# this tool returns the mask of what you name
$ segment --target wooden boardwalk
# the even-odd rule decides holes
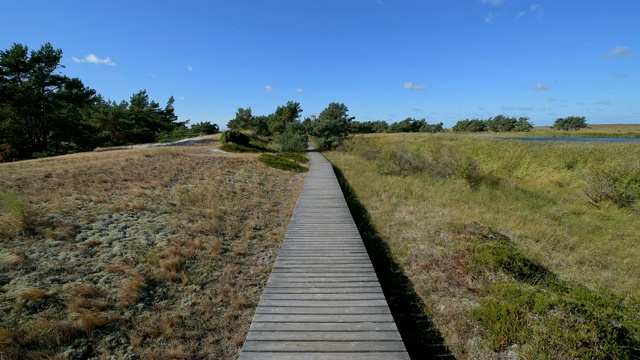
[[[256,311],[239,359],[243,360],[264,359],[377,359],[410,359],[400,336],[361,238],[349,210],[331,165],[319,152],[310,152],[311,163],[310,170],[293,214],[281,249]]]

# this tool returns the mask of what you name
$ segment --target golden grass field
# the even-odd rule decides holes
[[[640,206],[621,208],[606,200],[595,204],[586,194],[594,169],[640,168],[640,143],[613,144],[597,143],[536,143],[486,138],[482,136],[446,134],[381,134],[354,137],[342,150],[326,154],[343,175],[360,203],[366,208],[375,232],[389,247],[392,256],[408,277],[452,352],[459,359],[523,358],[530,359],[634,358],[640,353]]]
[[[209,142],[195,146],[121,150],[77,154],[0,165],[0,359],[45,358],[51,359],[110,358],[172,359],[231,359],[237,357],[278,250],[305,175],[272,169],[259,162],[256,154],[221,154],[210,151],[219,145],[217,136]]]

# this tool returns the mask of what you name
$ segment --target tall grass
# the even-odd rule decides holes
[[[593,176],[604,166],[618,168],[640,157],[640,144],[560,143],[556,144],[484,139],[469,135],[393,135],[357,136],[341,151],[326,154],[343,173],[360,200],[366,207],[377,230],[388,244],[393,256],[413,283],[454,353],[460,358],[499,358],[516,354],[525,358],[625,358],[638,356],[640,344],[640,242],[640,214],[604,198],[595,206],[587,194]],[[401,158],[411,171],[390,171]],[[429,170],[440,166],[450,169],[448,177]],[[474,169],[473,182],[463,176],[465,168]]]
[[[12,192],[0,192],[0,238],[9,238],[29,229],[32,225],[32,219],[31,215],[24,204],[20,200],[16,194]]]

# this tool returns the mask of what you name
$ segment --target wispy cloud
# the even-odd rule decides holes
[[[267,94],[272,94],[276,93],[275,89],[269,84],[270,85],[266,85],[264,89]]]
[[[540,9],[540,5],[538,4],[532,4],[530,7],[531,11],[534,11],[538,9],[539,7]]]
[[[541,83],[537,82],[539,83],[534,84],[532,88],[533,90],[538,91],[546,91],[550,89],[550,88],[547,84]]]
[[[490,11],[485,15],[484,20],[487,23],[491,23],[493,20],[495,16],[495,15]]]
[[[551,110],[551,106],[549,105],[545,105],[543,108],[544,111],[549,111]]]
[[[100,58],[95,55],[91,53],[82,58],[72,57],[72,60],[77,63],[84,63],[103,64],[111,66],[116,66],[116,62],[115,64],[109,57],[104,58]]]
[[[517,20],[518,20],[524,16],[526,15],[526,13],[522,11],[520,12],[516,15],[514,19]]]
[[[380,5],[384,5],[384,2],[381,0],[377,0],[377,3]]]
[[[499,5],[504,3],[506,1],[504,0],[480,0],[480,2],[484,4]]]
[[[296,94],[297,93],[301,94],[304,93],[304,90],[300,88],[297,88],[296,90]]]
[[[619,46],[616,46],[603,56],[609,58],[627,58],[629,59],[634,58],[634,54],[632,52],[630,47],[628,46],[623,46],[617,45]]]
[[[595,105],[599,105],[610,106],[611,104],[611,102],[607,100],[602,100],[600,101],[592,103]]]
[[[188,71],[193,71],[193,67],[191,66],[187,66],[186,69]]]
[[[616,78],[621,79],[625,79],[629,77],[629,75],[625,73],[612,73],[612,77],[613,76]]]
[[[178,99],[181,100],[185,100],[185,97],[183,96],[178,96]]]
[[[404,89],[409,90],[422,90],[426,89],[430,87],[430,85],[426,84],[414,84],[411,82],[405,82],[403,85]]]

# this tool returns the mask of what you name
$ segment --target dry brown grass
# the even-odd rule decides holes
[[[29,215],[29,230],[14,231],[0,242],[0,358],[9,359],[29,357],[58,358],[67,356],[105,358],[178,359],[201,358],[229,359],[237,356],[281,241],[304,176],[269,168],[258,162],[255,155],[213,154],[207,146],[194,146],[97,152],[12,163],[0,164],[0,192],[14,193]]]

